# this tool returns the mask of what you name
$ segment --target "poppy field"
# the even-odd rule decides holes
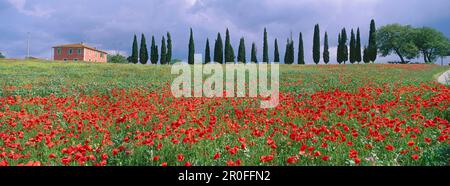
[[[201,166],[205,165],[222,166],[292,166],[339,165],[347,166],[450,165],[450,87],[438,83],[434,80],[438,74],[445,72],[449,68],[433,65],[396,65],[374,64],[334,65],[280,65],[280,104],[274,109],[260,109],[258,98],[176,98],[171,95],[170,85],[173,78],[168,65],[154,65],[67,63],[40,61],[0,61],[0,166],[112,166]]]

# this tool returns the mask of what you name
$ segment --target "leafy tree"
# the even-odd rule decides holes
[[[137,38],[135,34],[134,37],[132,47],[132,55],[130,57],[130,62],[134,63],[134,64],[138,63],[139,58],[138,45]]]
[[[380,28],[377,32],[377,41],[379,50],[382,56],[386,56],[395,53],[400,59],[402,63],[406,63],[405,59],[412,59],[418,57],[419,50],[414,43],[414,31],[412,27],[408,25],[404,26],[397,24],[389,24],[391,25],[386,25]],[[373,57],[369,47],[368,49],[369,57]]]
[[[372,18],[370,25],[369,38],[368,53],[370,61],[375,62],[375,61],[377,57],[377,46],[378,48],[377,41],[377,33],[376,29],[375,22]]]
[[[430,63],[434,61],[435,61],[438,56],[442,56],[439,54],[446,50],[445,49],[448,45],[449,47],[449,42],[448,40],[443,33],[438,31],[435,29],[427,27],[421,27],[423,28],[418,28],[414,30],[415,37],[414,39],[414,43],[422,55],[425,63]]]
[[[127,58],[124,58],[126,57],[119,54],[114,54],[116,55],[107,55],[107,62],[110,63],[128,63],[128,62]],[[1,52],[0,54],[0,59],[1,57]]]
[[[328,64],[330,59],[329,55],[329,51],[328,38],[327,32],[325,32],[324,40],[324,44],[323,59],[325,64]]]
[[[245,44],[245,42],[243,36],[240,40],[238,51],[238,57],[237,61],[239,62],[246,63],[246,59]]]
[[[167,55],[166,59],[167,63],[171,62],[172,58],[172,42],[171,35],[168,31],[167,34],[167,52],[166,56]]]
[[[277,39],[275,39],[274,44],[274,62],[275,62],[279,63],[280,61],[279,51]]]
[[[364,63],[370,63],[369,52],[367,47],[365,46],[364,45],[363,55],[363,59]]]
[[[234,62],[235,60],[234,50],[233,49],[231,44],[229,32],[228,27],[226,30],[225,47],[225,63],[230,62]]]
[[[285,64],[293,64],[294,60],[294,43],[292,39],[287,39],[286,47],[285,56],[284,60]]]
[[[151,60],[150,58],[152,64],[157,64],[158,60],[158,48],[156,44],[155,45],[155,40],[153,35],[152,37],[151,52],[150,56]]]
[[[2,59],[6,58],[0,51],[0,59]]]
[[[360,34],[360,30],[358,27],[357,31],[356,42],[356,48],[355,52],[356,54],[355,59],[358,63],[361,62],[362,59],[361,54],[361,43]]]
[[[264,30],[264,34],[263,49],[263,61],[261,62],[268,63],[269,61],[268,46],[267,36],[267,32],[265,27]]]
[[[141,43],[139,55],[140,63],[142,64],[146,64],[148,60],[148,51],[146,43],[146,40],[144,34],[142,34],[141,39]]]
[[[194,41],[192,29],[191,27],[190,32],[189,46],[188,53],[188,64],[194,64],[194,58],[195,50]]]
[[[355,54],[356,46],[356,42],[355,35],[353,29],[351,29],[350,47],[350,63],[352,63],[353,64],[356,60],[356,52]]]
[[[253,41],[251,51],[251,62],[256,63],[258,63],[257,56],[257,50],[256,45]]]
[[[298,57],[298,64],[305,64],[304,57],[304,52],[303,43],[302,34],[300,31],[299,36],[299,42]]]
[[[214,53],[214,62],[221,63],[222,65],[223,61],[223,45],[220,33],[218,33],[217,38],[215,42]]]
[[[169,62],[167,61],[166,44],[165,38],[163,35],[161,42],[161,51],[160,64],[166,64]]]
[[[319,26],[320,25],[316,24],[314,30],[313,47],[313,59],[316,64],[318,64],[320,60],[320,33]]]
[[[209,43],[209,39],[207,38],[206,42],[205,53],[205,63],[209,63],[211,62],[210,47]]]

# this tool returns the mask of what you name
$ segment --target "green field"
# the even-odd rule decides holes
[[[256,99],[242,98],[173,98],[170,92],[170,83],[176,76],[170,74],[170,65],[101,64],[76,62],[24,61],[0,61],[0,164],[17,165],[37,162],[41,165],[349,165],[449,165],[449,139],[450,87],[436,83],[435,77],[450,68],[433,65],[397,65],[375,64],[331,65],[280,65],[280,105],[274,109],[260,109],[255,107]]]

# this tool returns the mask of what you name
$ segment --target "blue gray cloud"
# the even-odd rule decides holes
[[[363,43],[367,41],[369,22],[371,18],[375,19],[378,25],[393,23],[410,24],[414,26],[430,26],[438,29],[450,37],[450,12],[448,11],[450,4],[447,0],[288,0],[137,0],[130,1],[122,0],[59,0],[1,0],[0,5],[0,50],[10,57],[23,57],[26,53],[26,43],[27,33],[30,32],[31,55],[43,58],[51,58],[51,47],[58,44],[84,42],[108,51],[117,51],[127,55],[130,51],[133,34],[146,33],[148,43],[153,34],[159,46],[162,37],[168,31],[172,33],[174,48],[174,58],[186,59],[189,29],[193,28],[196,47],[196,52],[203,53],[206,38],[213,42],[218,31],[224,35],[225,28],[229,28],[233,45],[236,50],[240,37],[245,37],[247,49],[250,50],[251,42],[255,42],[261,52],[262,42],[262,30],[267,27],[271,48],[274,39],[278,37],[281,53],[283,53],[286,39],[292,34],[294,40],[297,44],[298,33],[302,31],[304,38],[306,60],[311,63],[311,52],[313,27],[316,22],[320,24],[322,35],[326,30],[329,34],[331,49],[331,58],[335,60],[335,49],[338,31],[345,26],[348,30],[359,27],[361,31]]]

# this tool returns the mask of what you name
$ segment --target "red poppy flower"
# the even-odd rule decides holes
[[[415,143],[413,141],[409,141],[407,144],[409,145],[407,146],[413,146]]]
[[[349,152],[349,158],[356,158],[358,155],[358,151],[357,151],[353,149],[352,148]]]
[[[234,166],[235,164],[235,162],[231,160],[227,160],[229,161],[226,161],[227,166]]]
[[[413,160],[416,160],[420,157],[416,154],[414,154],[411,156]]]
[[[314,156],[316,156],[316,157],[321,155],[321,152],[319,151],[315,151]]]
[[[323,157],[322,155],[322,160],[325,161],[327,161],[329,158],[329,156],[324,155]]]
[[[153,159],[153,161],[158,161],[160,157],[161,156],[154,156]]]
[[[104,152],[101,156],[102,160],[104,160],[108,159],[108,155],[105,153]]]
[[[266,156],[261,156],[260,158],[261,162],[265,163],[263,162],[269,162],[273,160],[273,155],[270,155]]]
[[[71,157],[69,156],[70,157],[65,157],[61,158],[61,163],[65,164],[63,165],[68,165],[71,161]]]
[[[215,160],[219,158],[220,158],[220,153],[217,152],[214,156],[213,159]]]
[[[387,145],[386,147],[385,145],[385,149],[389,151],[393,151],[394,149],[395,148],[391,145]]]
[[[238,147],[236,146],[232,148],[229,150],[229,152],[232,156],[233,155],[237,153]]]
[[[167,162],[164,162],[160,165],[163,166],[167,166]]]
[[[177,160],[180,162],[184,160],[184,158],[183,154],[178,154],[177,156]]]
[[[236,164],[237,166],[241,165],[241,160],[239,159],[236,160]]]
[[[293,164],[297,162],[298,158],[296,156],[292,156],[288,158],[287,161],[288,164]]]
[[[192,165],[189,161],[185,162],[184,166],[185,165],[186,166],[192,166]]]
[[[354,160],[355,164],[359,164],[361,161],[361,159],[357,157],[355,157]]]
[[[112,152],[113,156],[116,156],[118,154],[119,150],[117,149],[113,149]]]

